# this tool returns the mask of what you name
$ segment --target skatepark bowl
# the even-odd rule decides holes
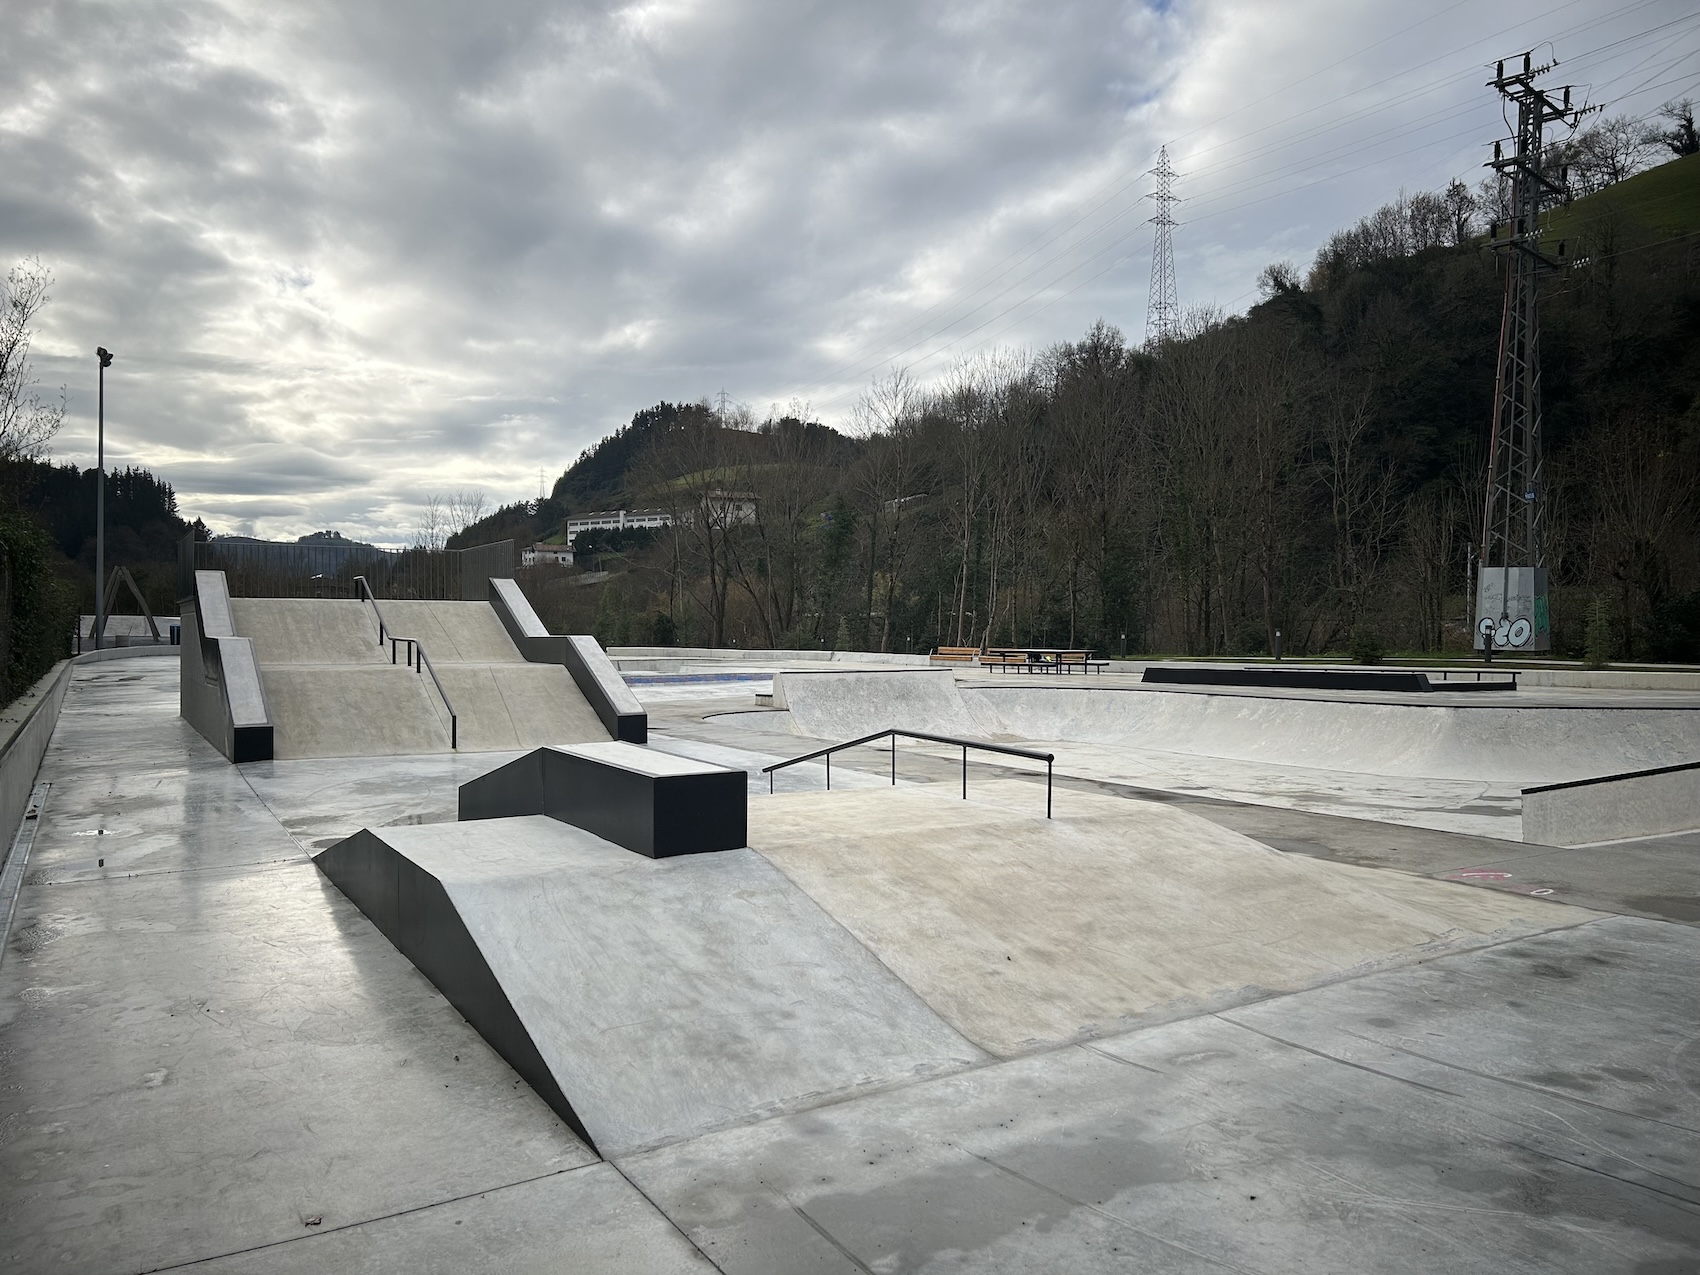
[[[184,648],[107,651],[63,665],[2,718],[9,846],[0,892],[0,1263],[27,1272],[1198,1272],[1686,1272],[1700,1261],[1700,673],[1526,671],[1515,691],[1146,682],[1131,662],[1085,678],[1004,675],[883,655],[614,649],[547,634],[507,583],[486,601],[378,603],[229,597],[209,578],[184,607]],[[378,620],[427,649],[441,688],[376,641]],[[875,733],[831,758],[776,764]],[[987,753],[901,733],[1001,745]]]

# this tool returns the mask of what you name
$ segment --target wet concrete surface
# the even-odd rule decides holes
[[[231,768],[177,718],[176,669],[113,662],[79,669],[40,779],[52,785],[0,969],[0,1260],[19,1270],[418,1271],[975,1271],[1682,1272],[1700,1263],[1700,933],[1681,912],[1695,893],[1692,844],[1640,844],[1569,852],[1297,811],[1185,799],[1186,809],[1290,852],[1441,878],[1476,867],[1514,874],[1455,886],[1539,890],[1604,911],[1671,914],[1667,921],[1620,914],[937,1077],[599,1162],[306,859],[312,844],[362,823],[404,823],[444,812],[470,762],[457,757]],[[661,715],[659,742],[792,756],[799,742],[717,730],[702,717],[716,705],[678,700]],[[946,757],[904,753],[906,785],[956,783],[960,771]],[[881,781],[890,754],[844,764],[867,789]],[[976,765],[974,780],[1029,776]]]

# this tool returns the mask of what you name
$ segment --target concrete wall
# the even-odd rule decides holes
[[[73,668],[73,661],[68,659],[57,664],[21,697],[0,714],[0,730],[4,731],[4,742],[0,744],[0,829],[4,830],[4,843],[0,845],[0,862],[9,854],[16,832],[28,803],[41,762],[56,724]]]
[[[1700,829],[1700,762],[1685,765],[1523,790],[1522,828],[1524,842],[1558,846],[1571,846]]]

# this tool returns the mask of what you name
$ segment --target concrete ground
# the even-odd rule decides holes
[[[0,967],[0,1260],[27,1271],[950,1271],[1624,1271],[1651,1275],[1700,1270],[1700,936],[1691,844],[1564,852],[1318,813],[1185,796],[1162,807],[1260,840],[1282,858],[1430,906],[1476,912],[1497,902],[1536,923],[1515,934],[1323,977],[1085,1037],[1037,1042],[1015,1056],[599,1161],[307,860],[308,850],[364,825],[436,822],[453,810],[455,783],[505,760],[504,754],[228,765],[178,717],[174,661],[118,661],[78,668],[40,780],[49,787]],[[834,794],[809,800],[825,823],[840,795],[842,819],[932,848],[912,801],[985,815],[1042,789],[1009,767],[973,766],[967,805],[948,805],[959,771],[944,757],[904,751],[899,799],[881,816],[889,753],[834,764]],[[794,755],[800,745],[712,718],[734,701],[673,689],[650,704],[656,746],[748,760]],[[1098,810],[1136,792],[1089,778],[1059,786],[1057,801]],[[801,876],[822,862],[801,825],[773,861]],[[1303,932],[1300,896],[1260,924]],[[782,786],[802,793],[823,775],[798,767]],[[873,951],[921,941],[861,933]]]

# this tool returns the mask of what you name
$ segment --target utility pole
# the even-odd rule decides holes
[[[1547,125],[1575,126],[1587,110],[1571,106],[1571,87],[1547,92],[1534,81],[1556,67],[1556,60],[1536,67],[1525,52],[1521,69],[1508,72],[1502,60],[1490,84],[1517,116],[1512,154],[1505,154],[1503,142],[1495,141],[1492,167],[1510,187],[1510,220],[1492,226],[1489,241],[1501,260],[1505,286],[1478,568],[1475,645],[1490,660],[1494,651],[1547,651],[1551,645],[1547,574],[1543,541],[1545,502],[1541,433],[1542,420],[1537,299],[1539,277],[1563,266],[1564,244],[1549,256],[1542,243],[1541,215],[1547,208],[1570,198],[1563,172],[1555,178],[1545,167],[1544,142]]]
[[[95,650],[102,649],[105,623],[104,604],[105,585],[104,574],[104,502],[106,479],[104,467],[104,371],[113,362],[113,355],[102,346],[97,351],[98,366],[97,487],[97,518],[95,592]]]
[[[1155,227],[1145,338],[1147,350],[1153,350],[1179,336],[1180,310],[1177,293],[1171,231],[1178,224],[1173,217],[1173,205],[1178,201],[1173,192],[1174,173],[1169,161],[1166,145],[1160,148],[1158,165],[1147,173],[1157,178],[1157,188],[1153,196],[1158,210],[1149,220]]]

